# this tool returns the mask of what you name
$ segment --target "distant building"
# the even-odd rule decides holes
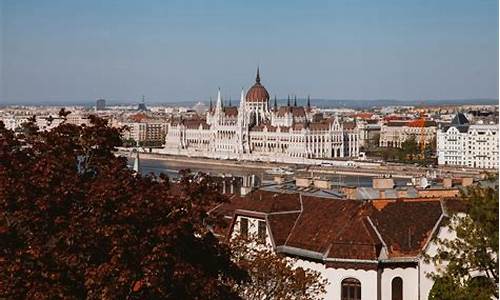
[[[450,125],[437,132],[437,143],[438,165],[451,165],[479,168],[498,169],[498,164],[499,147],[498,144],[498,124],[492,125],[479,124],[471,125],[463,113],[458,113],[452,121]]]
[[[359,129],[360,137],[360,147],[364,147],[366,148],[372,145],[378,145],[379,141],[381,126],[378,120],[367,119],[369,120],[356,120],[356,124]]]
[[[165,139],[166,131],[167,124],[159,120],[151,119],[141,112],[132,116],[130,116],[128,122],[123,122],[120,124],[128,127],[128,130],[124,131],[123,136],[126,140],[133,140],[136,142],[152,142],[158,144],[163,144]]]
[[[380,139],[379,143],[380,147],[390,147],[401,148],[403,143],[412,137],[414,137],[417,143],[431,144],[436,136],[437,124],[433,121],[426,121],[422,124],[417,120],[397,120],[395,121],[390,121],[382,125],[380,129]]]
[[[101,111],[106,109],[106,103],[105,99],[98,99],[96,102],[96,111]]]
[[[306,107],[298,106],[295,98],[292,105],[289,98],[287,105],[278,107],[276,97],[272,105],[269,100],[269,93],[260,82],[260,75],[257,70],[256,82],[246,94],[242,91],[239,106],[225,106],[223,102],[219,91],[215,108],[211,103],[205,119],[180,119],[169,122],[164,152],[172,154],[234,159],[301,158],[310,158],[314,159],[354,157],[359,157],[359,135],[355,122],[342,122],[337,118],[318,118],[316,113],[312,109],[308,98]]]

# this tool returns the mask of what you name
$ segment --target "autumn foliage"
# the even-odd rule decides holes
[[[204,223],[207,208],[223,200],[205,176],[186,176],[179,185],[172,185],[166,177],[138,176],[127,167],[125,158],[115,156],[114,149],[121,144],[120,130],[107,126],[106,121],[93,117],[91,126],[77,126],[64,123],[49,132],[38,132],[34,123],[27,123],[20,134],[8,131],[0,121],[0,299],[15,299],[238,299],[238,293],[232,290],[235,283],[241,283],[247,276],[245,271],[231,261],[231,251],[210,233]]]

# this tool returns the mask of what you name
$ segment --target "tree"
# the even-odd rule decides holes
[[[418,156],[419,147],[418,143],[417,143],[415,135],[412,135],[404,141],[401,145],[402,152],[401,155],[403,159],[409,158],[411,161],[417,154]]]
[[[121,144],[120,130],[108,126],[106,121],[92,116],[90,126],[78,126],[64,123],[48,132],[39,132],[33,122],[26,123],[19,134],[9,131],[0,123],[0,298],[7,299],[240,299],[232,287],[247,278],[246,272],[232,262],[230,249],[216,239],[203,223],[206,216],[206,208],[225,200],[205,175],[185,176],[178,185],[171,184],[166,176],[141,176],[127,168],[126,159],[114,155],[115,147]]]
[[[451,219],[449,224],[452,231],[456,232],[456,239],[437,239],[438,248],[437,256],[429,257],[438,265],[447,264],[445,270],[430,275],[436,281],[429,298],[442,300],[453,299],[485,299],[498,298],[499,269],[498,258],[498,241],[499,235],[498,230],[498,207],[499,203],[498,192],[498,178],[493,178],[494,187],[472,187],[463,192],[462,197],[468,209],[466,214],[455,214]]]
[[[253,300],[265,300],[269,299],[278,300],[292,300],[297,299],[306,300],[323,299],[327,280],[322,278],[320,273],[312,270],[299,267],[293,267],[293,259],[274,253],[270,247],[265,245],[255,236],[251,235],[247,238],[236,237],[230,241],[233,252],[233,257],[237,264],[249,272],[250,280],[235,285],[236,290],[244,299]]]

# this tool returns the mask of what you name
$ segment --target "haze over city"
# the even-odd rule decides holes
[[[206,100],[216,96],[217,87],[222,87],[223,97],[237,99],[242,86],[247,90],[253,81],[256,67],[260,65],[262,81],[273,96],[283,99],[290,93],[324,99],[394,99],[405,100],[438,99],[498,98],[498,1],[492,1],[310,1],[164,1],[73,1],[71,6],[64,1],[20,1],[2,0],[0,4],[1,15],[0,32],[2,39],[1,52],[0,103],[74,103],[91,102],[100,97],[116,102],[137,102],[143,94],[150,103]]]

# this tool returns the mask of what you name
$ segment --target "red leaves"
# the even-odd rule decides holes
[[[210,185],[209,179],[201,178],[190,183],[188,179],[174,189],[165,177],[157,178],[136,176],[126,167],[126,160],[115,156],[112,150],[121,143],[120,131],[107,126],[104,120],[92,117],[92,126],[80,127],[69,124],[63,124],[49,132],[36,132],[29,123],[25,133],[18,136],[0,127],[0,246],[0,298],[19,299],[29,297],[53,298],[128,299],[135,297],[165,299],[237,299],[227,282],[241,280],[241,271],[231,262],[229,252],[206,229],[202,221],[208,207],[223,199]]]

